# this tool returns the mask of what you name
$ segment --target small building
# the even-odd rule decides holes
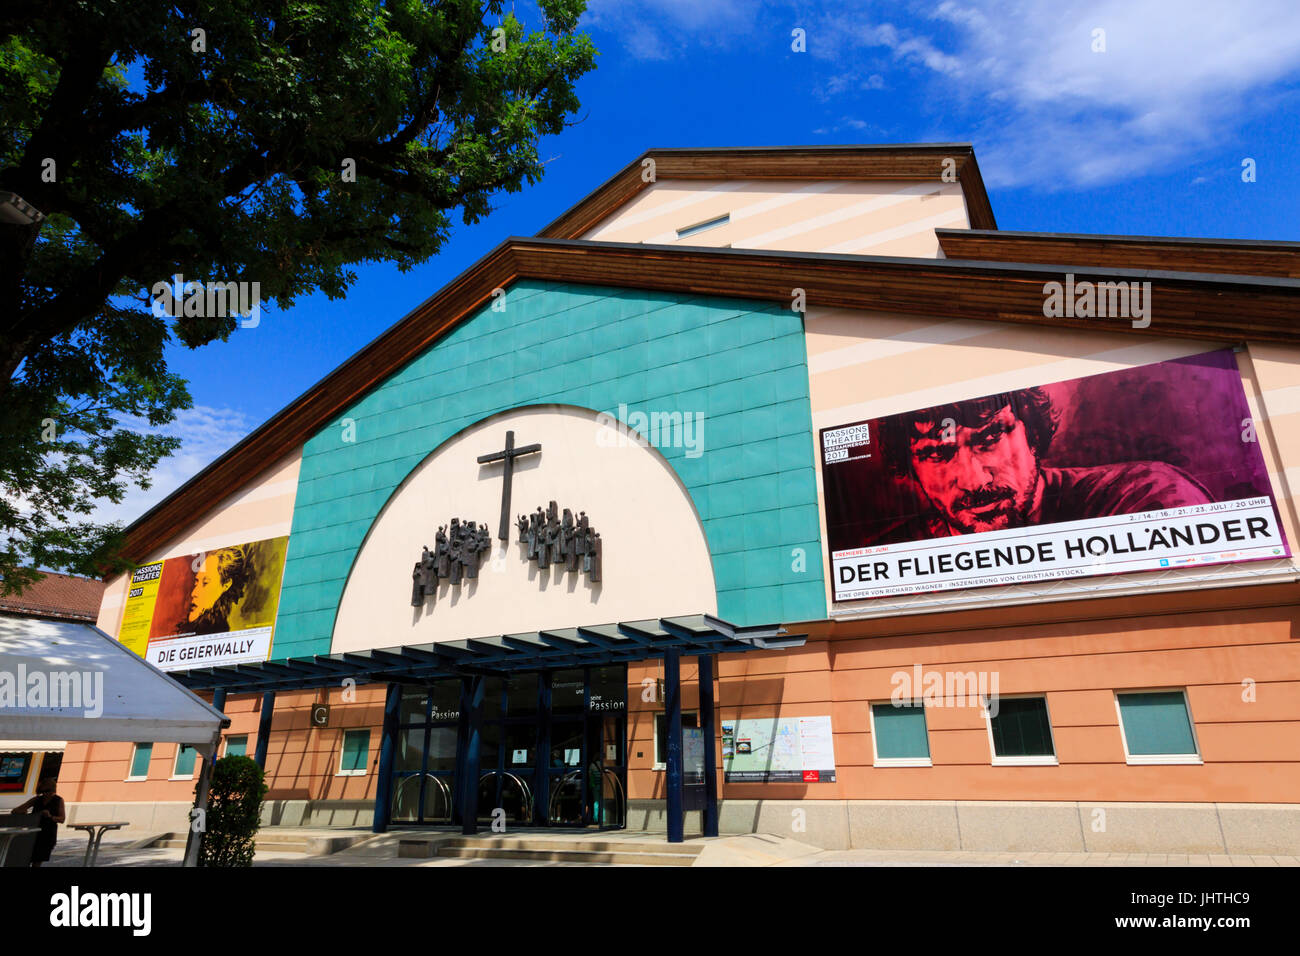
[[[0,595],[0,617],[7,616],[94,624],[99,613],[105,586],[100,580],[46,571],[41,578],[18,594]],[[34,795],[37,782],[47,776],[59,779],[66,741],[0,740],[0,811],[20,805]]]
[[[500,245],[133,524],[126,537],[137,571],[108,581],[97,623],[230,716],[223,751],[256,755],[268,770],[270,822],[375,826],[650,827],[779,833],[823,846],[1294,853],[1300,850],[1300,666],[1294,480],[1300,463],[1300,243],[998,231],[971,146],[930,144],[820,148],[649,150],[542,231]],[[193,787],[194,755],[172,746],[69,745],[62,784],[75,814],[110,804],[180,830]]]

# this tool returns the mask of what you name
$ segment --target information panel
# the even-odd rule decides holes
[[[829,716],[783,718],[750,718],[722,722],[722,750],[725,782],[834,782],[835,767],[831,720]]]

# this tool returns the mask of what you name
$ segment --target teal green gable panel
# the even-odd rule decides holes
[[[703,453],[692,459],[684,448],[659,448],[691,494],[704,526],[714,566],[720,616],[740,624],[821,619],[826,612],[804,333],[800,315],[775,304],[526,280],[508,287],[504,312],[485,307],[345,411],[304,445],[274,644],[274,658],[328,653],[336,610],[351,566],[366,534],[395,489],[422,460],[453,435],[495,413],[538,403],[572,404],[615,414],[660,411],[704,412]],[[355,441],[344,441],[345,420],[351,420]]]

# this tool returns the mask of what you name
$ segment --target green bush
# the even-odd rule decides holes
[[[263,800],[267,789],[262,768],[252,759],[245,756],[226,756],[215,763],[212,774],[205,828],[202,834],[198,863],[199,867],[245,867],[253,865],[254,839],[259,826]]]

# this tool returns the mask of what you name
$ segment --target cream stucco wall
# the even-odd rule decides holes
[[[935,228],[969,228],[964,196],[958,183],[795,181],[692,181],[668,180],[652,184],[582,237],[589,240],[745,248],[937,258],[942,256]],[[724,225],[679,238],[676,231],[729,214],[730,220]]]
[[[413,471],[381,512],[359,552],[343,593],[333,633],[332,652],[480,637],[555,627],[568,627],[716,611],[714,579],[706,538],[689,494],[659,452],[629,440],[620,444],[618,433],[600,423],[596,412],[559,406],[537,406],[507,412],[478,423],[446,442]],[[512,515],[530,512],[554,499],[561,510],[584,511],[603,541],[603,582],[592,585],[583,574],[539,569],[525,557],[512,521],[509,545],[496,540],[503,482],[501,464],[479,465],[476,457],[502,449],[507,429],[516,431],[516,445],[541,443],[542,453],[517,459],[512,490]],[[411,607],[412,569],[424,546],[433,547],[436,529],[454,517],[488,523],[494,549],[483,560],[477,580],[454,587],[445,581],[420,609]]]

